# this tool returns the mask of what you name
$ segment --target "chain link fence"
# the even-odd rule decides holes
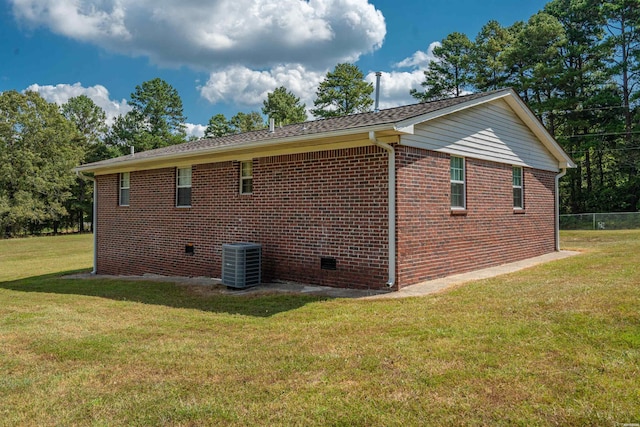
[[[560,215],[559,224],[561,230],[609,230],[632,229],[640,229],[640,212],[627,212],[623,213],[594,213],[574,214]]]

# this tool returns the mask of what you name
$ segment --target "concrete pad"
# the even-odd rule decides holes
[[[565,258],[580,254],[580,252],[570,251],[559,251],[540,256],[497,266],[449,276],[424,282],[406,287],[394,292],[366,297],[370,299],[391,298],[402,298],[416,296],[422,296],[438,292],[459,284],[467,282],[495,277],[500,275],[514,272],[540,264]]]
[[[66,278],[95,279],[104,279],[170,282],[190,286],[203,287],[200,289],[208,289],[207,293],[214,293],[228,295],[251,295],[275,293],[291,293],[322,296],[333,298],[356,298],[365,299],[400,298],[429,295],[466,282],[494,277],[503,274],[514,272],[540,264],[569,257],[580,253],[569,251],[559,251],[528,259],[502,265],[436,279],[405,287],[398,291],[339,288],[284,281],[263,284],[254,287],[242,289],[229,289],[222,284],[220,279],[207,277],[182,277],[147,274],[139,276],[94,275],[90,273],[81,273],[62,277]]]

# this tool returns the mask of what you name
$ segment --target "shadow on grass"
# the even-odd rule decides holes
[[[169,282],[129,281],[110,279],[62,279],[66,275],[82,271],[69,271],[65,272],[32,277],[11,281],[0,282],[0,289],[4,289],[22,292],[36,292],[54,294],[64,294],[97,297],[120,301],[124,301],[165,306],[175,308],[197,309],[201,311],[260,317],[267,317],[283,312],[296,309],[312,302],[327,300],[327,297],[320,296],[289,294],[226,295],[222,294],[202,295],[197,295],[184,286]]]

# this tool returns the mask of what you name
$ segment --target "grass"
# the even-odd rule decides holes
[[[62,272],[91,267],[91,237],[87,235],[0,241],[0,425],[351,425],[374,426],[415,425],[617,425],[640,422],[640,231],[563,232],[563,248],[584,251],[581,255],[492,279],[475,282],[447,292],[426,297],[397,300],[327,300],[307,296],[273,295],[255,297],[198,295],[185,287],[163,283],[60,279]]]

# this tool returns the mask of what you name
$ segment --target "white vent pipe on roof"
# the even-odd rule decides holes
[[[274,118],[270,118],[269,121],[269,132],[272,133],[275,131],[275,120]]]

